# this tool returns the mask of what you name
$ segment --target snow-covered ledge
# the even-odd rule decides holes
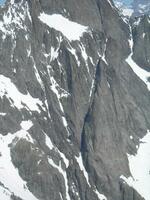
[[[81,25],[75,22],[71,21],[63,16],[59,14],[54,14],[50,15],[43,13],[41,13],[39,17],[40,20],[51,28],[55,28],[54,29],[61,32],[67,39],[71,41],[78,40],[83,36],[84,32],[87,32],[89,27]]]

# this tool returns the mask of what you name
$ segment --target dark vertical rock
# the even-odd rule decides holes
[[[10,149],[11,160],[21,178],[25,181],[30,192],[39,200],[99,200],[96,191],[106,196],[108,200],[142,200],[140,194],[121,180],[120,175],[131,176],[127,155],[137,153],[136,145],[150,127],[150,96],[145,84],[137,77],[125,61],[130,53],[129,43],[130,33],[129,24],[125,23],[118,13],[112,1],[100,0],[85,0],[81,1],[71,0],[18,0],[14,1],[8,0],[4,8],[0,8],[0,116],[0,134],[4,141],[10,133],[13,139],[6,147]],[[60,32],[44,24],[39,18],[41,13],[52,14],[60,14],[72,21],[84,26],[88,26],[88,30],[83,34],[80,40],[70,41]],[[134,47],[134,53],[133,57],[137,63],[145,69],[149,71],[149,28],[148,17],[143,17],[138,26],[133,25]],[[12,98],[12,94],[5,83],[4,78],[8,81],[12,88],[17,90],[16,98]],[[23,198],[17,195],[9,188],[12,195],[11,200],[19,200]],[[33,122],[28,130],[20,124],[25,121]],[[5,18],[11,16],[10,23]],[[129,139],[132,134],[135,140]],[[30,102],[35,107],[31,108]],[[145,32],[145,38],[141,37]],[[21,103],[15,104],[15,100]],[[26,102],[27,96],[30,101]],[[4,156],[0,154],[0,159]],[[101,199],[106,199],[103,195]]]

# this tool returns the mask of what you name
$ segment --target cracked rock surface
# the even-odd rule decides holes
[[[149,16],[143,16],[138,19],[133,19],[129,22],[125,22],[111,0],[11,0],[7,0],[4,6],[0,8],[0,200],[110,200],[149,200],[143,191],[139,191],[134,184],[130,184],[126,179],[134,177],[131,170],[128,155],[136,155],[142,139],[150,128],[150,94],[147,86],[149,79],[150,66],[149,62],[150,58],[150,21]],[[148,74],[146,83],[135,72],[127,59],[133,51],[133,61]],[[130,43],[133,39],[133,49]],[[74,31],[69,27],[76,27]]]

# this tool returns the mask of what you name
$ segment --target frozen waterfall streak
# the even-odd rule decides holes
[[[137,76],[147,85],[148,90],[150,90],[150,81],[149,83],[148,79],[150,76],[150,72],[147,71],[143,69],[135,63],[136,62],[132,59],[133,53],[133,47],[134,43],[133,40],[132,29],[130,25],[130,38],[129,43],[131,51],[131,52],[127,59],[126,60],[126,61],[132,69]]]
[[[64,96],[66,99],[70,94],[60,87],[59,85],[51,74],[52,70],[53,71],[51,66],[49,66],[51,65],[47,66],[49,77],[51,84],[51,86],[50,87],[53,92],[56,96],[58,101],[59,106],[63,116],[61,116],[63,124],[67,132],[69,138],[70,135],[68,123],[65,117],[65,114],[63,106],[61,102],[61,100]]]

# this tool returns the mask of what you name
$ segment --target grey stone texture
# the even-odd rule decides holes
[[[14,21],[9,28],[11,33],[6,35],[0,30],[0,74],[10,78],[17,88],[20,93],[25,94],[29,93],[33,98],[39,98],[44,106],[39,106],[40,112],[34,111],[30,111],[25,106],[22,110],[11,106],[10,100],[5,96],[0,98],[0,112],[5,112],[7,116],[0,116],[0,134],[5,135],[9,133],[14,133],[20,130],[20,123],[24,120],[31,120],[33,124],[29,131],[30,136],[34,139],[34,144],[22,138],[10,146],[12,162],[18,170],[21,177],[25,180],[30,191],[40,200],[61,200],[60,192],[63,199],[66,200],[66,189],[63,175],[47,161],[50,157],[58,167],[60,164],[67,176],[69,196],[71,200],[98,200],[98,196],[94,193],[95,187],[101,193],[106,196],[108,200],[141,200],[143,199],[134,189],[130,187],[121,180],[119,176],[123,175],[127,177],[131,176],[126,153],[135,154],[137,150],[136,146],[141,138],[146,134],[147,129],[150,129],[150,94],[145,85],[136,75],[125,61],[130,52],[128,40],[130,36],[129,26],[122,19],[115,8],[111,6],[109,2],[105,0],[20,0],[16,0],[12,6],[8,0],[4,8],[0,10],[0,20],[10,7],[14,9],[13,18],[18,12],[26,16],[21,20],[22,26],[18,28]],[[41,22],[38,17],[43,12],[49,14],[58,13],[76,22],[89,27],[91,31],[84,34],[80,41],[69,41],[59,32],[49,27]],[[134,40],[134,59],[140,66],[149,70],[148,59],[150,59],[149,40],[149,32],[150,24],[148,24],[144,16],[138,26],[133,26]],[[69,95],[60,99],[64,112],[61,110],[58,98],[51,88],[52,84],[50,79],[52,76],[57,82],[60,94],[65,90]],[[89,176],[90,187],[75,158],[79,156],[79,152],[81,152],[84,166]],[[52,59],[44,55],[50,53],[52,46],[55,50],[58,49],[58,58]],[[45,143],[45,134],[50,137],[55,148],[50,150]],[[86,62],[82,56],[81,45],[84,46],[88,59]],[[68,169],[59,152],[64,153],[69,162]],[[79,67],[75,56],[70,51],[71,47],[74,49],[80,63]],[[68,123],[67,131],[62,121],[62,115]],[[41,82],[38,81],[35,72],[35,65]],[[11,200],[20,200],[20,198],[13,196]],[[146,34],[144,39],[140,38],[142,33]],[[101,55],[105,54],[106,63]],[[129,139],[132,134],[135,140]]]

